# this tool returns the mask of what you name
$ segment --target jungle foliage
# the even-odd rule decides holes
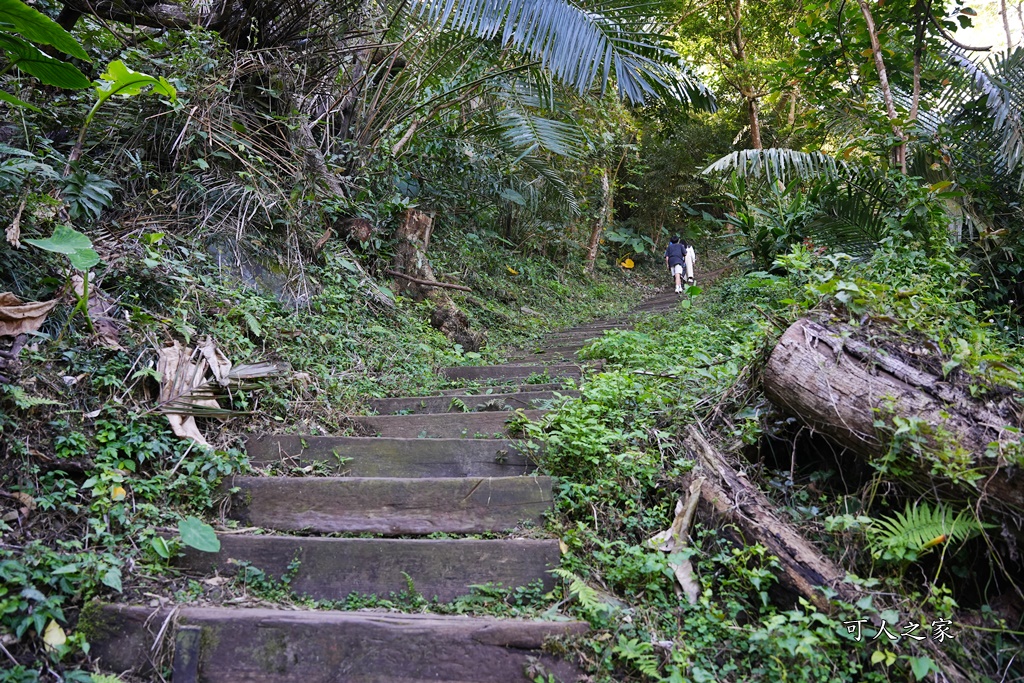
[[[58,301],[44,324],[0,363],[0,681],[92,680],[88,630],[76,627],[90,600],[263,600],[315,608],[361,608],[586,619],[595,631],[569,648],[598,680],[928,680],[939,664],[911,640],[879,641],[879,620],[954,625],[946,653],[986,681],[1021,679],[1022,592],[1009,522],[981,517],[971,477],[954,458],[936,458],[939,473],[964,485],[939,493],[908,474],[905,459],[920,456],[920,424],[902,424],[892,453],[855,468],[769,403],[758,389],[758,369],[784,326],[802,315],[832,316],[854,326],[875,321],[933,355],[945,376],[969,377],[972,391],[1021,391],[1024,228],[1020,197],[1024,170],[1024,48],[972,51],[956,37],[978,14],[964,2],[534,0],[386,3],[300,0],[215,4],[0,0],[0,206],[6,226],[0,287],[28,301]],[[664,279],[660,254],[671,233],[697,242],[704,271],[730,253],[736,274],[684,297],[678,312],[598,339],[581,354],[611,362],[575,399],[527,432],[548,444],[539,462],[560,481],[549,530],[566,545],[555,592],[485,586],[449,605],[431,604],[414,591],[318,605],[292,593],[287,580],[248,566],[215,591],[171,568],[181,545],[209,546],[222,477],[250,470],[240,438],[257,430],[337,434],[363,397],[437,389],[436,366],[489,362],[542,331],[622,312]],[[690,461],[676,435],[693,423],[712,433],[798,528],[846,567],[870,597],[828,612],[775,599],[774,559],[756,544],[740,546],[700,524],[688,549],[704,591],[693,605],[675,591],[674,557],[652,548],[647,540],[669,526]],[[288,378],[230,393],[220,419],[198,417],[214,447],[201,450],[173,436],[158,408],[157,348],[208,338],[235,363],[271,361],[290,367]],[[398,247],[395,232],[412,208],[432,213],[436,224],[427,255],[440,281],[471,288],[451,298],[490,343],[468,351],[431,326],[429,304],[399,296],[388,272]],[[861,620],[866,643],[848,627]]]

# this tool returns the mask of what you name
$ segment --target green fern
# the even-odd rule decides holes
[[[21,387],[13,385],[3,385],[1,388],[13,401],[18,408],[24,410],[30,410],[35,407],[47,405],[63,405],[58,401],[29,395]]]
[[[965,509],[956,514],[947,506],[941,503],[934,507],[926,502],[907,503],[904,513],[897,512],[893,516],[874,520],[867,528],[867,541],[873,555],[878,559],[915,560],[918,556],[934,547],[952,542],[962,542],[980,533],[991,525],[984,524],[972,516],[970,509]]]
[[[595,589],[586,584],[583,580],[568,570],[558,568],[551,571],[554,575],[570,583],[569,590],[570,596],[575,597],[584,611],[591,617],[603,617],[617,609],[614,605],[602,601],[600,593]]]

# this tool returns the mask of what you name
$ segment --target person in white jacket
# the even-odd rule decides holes
[[[685,253],[685,268],[686,282],[691,285],[695,284],[694,267],[696,260],[695,252],[692,245],[688,244],[687,243]]]

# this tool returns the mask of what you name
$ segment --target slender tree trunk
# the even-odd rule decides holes
[[[893,133],[900,142],[895,149],[895,161],[902,173],[906,174],[906,137],[897,122],[898,118],[892,94],[873,16],[866,0],[857,0],[866,23],[880,87],[887,114],[892,126]]]
[[[747,96],[749,122],[750,120],[751,147],[754,149],[763,149],[761,134],[759,118],[759,108],[758,99],[752,90]]]
[[[727,10],[733,22],[732,32],[729,41],[729,49],[738,67],[746,61],[745,48],[745,41],[742,28],[743,0],[736,0],[734,5],[729,6]],[[754,88],[740,81],[738,88],[746,103],[750,128],[751,144],[752,149],[762,149],[758,96]]]
[[[1000,14],[1002,18],[1003,27],[1005,32],[1007,49],[1008,51],[1013,49],[1013,44],[1008,15],[1008,9],[1006,0],[1000,0]]]
[[[611,184],[607,168],[602,168],[601,176],[602,198],[600,214],[593,227],[588,245],[586,260],[586,273],[593,273],[599,248],[601,234],[610,222],[613,210]]]
[[[799,94],[799,86],[795,86],[791,91],[789,111],[787,117],[787,129],[791,129],[795,125],[797,101]]]
[[[924,38],[927,19],[926,13],[928,10],[923,0],[917,0],[914,7],[915,25],[915,42],[914,47],[913,70],[912,101],[909,116],[911,122],[916,121],[919,110],[921,91],[921,84],[922,62],[924,50]]]

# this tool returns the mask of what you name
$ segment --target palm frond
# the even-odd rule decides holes
[[[873,176],[867,171],[862,171],[857,177],[845,182],[834,182],[818,190],[819,206],[819,215],[806,225],[806,234],[818,243],[854,256],[868,256],[884,236],[886,216],[895,199],[889,195],[890,185],[884,176]]]
[[[497,121],[501,129],[501,136],[511,148],[528,152],[541,148],[562,156],[573,157],[581,156],[587,143],[587,139],[584,130],[573,122],[562,121],[542,116],[533,108],[540,104],[539,99],[533,95],[522,96],[506,91],[497,95],[507,106],[497,114]]]
[[[579,198],[557,170],[544,159],[531,154],[520,158],[520,163],[534,172],[537,177],[534,183],[541,182],[548,186],[556,193],[564,206],[576,217],[580,214]]]
[[[798,178],[808,180],[833,180],[845,175],[847,164],[821,152],[805,152],[783,148],[769,148],[767,149],[750,149],[735,151],[719,159],[703,170],[702,174],[733,173],[742,178],[763,178],[770,182],[780,182],[787,185],[793,180]]]
[[[598,3],[579,4],[562,0],[418,0],[420,14],[436,25],[470,33],[485,40],[500,39],[502,45],[509,45],[537,60],[557,77],[583,93],[600,80],[602,90],[613,76],[621,95],[633,103],[641,103],[650,97],[673,98],[697,107],[714,109],[714,98],[710,91],[684,67],[677,52],[668,47],[668,39],[655,32],[653,19],[664,13],[664,4],[656,0],[638,3],[627,0],[604,0]]]
[[[1024,158],[1024,123],[1020,114],[1024,106],[1024,48],[1018,48],[1009,53],[995,54],[980,62],[976,62],[960,52],[950,51],[949,59],[960,67],[969,78],[972,90],[982,97],[985,110],[992,126],[992,133],[996,136],[999,164],[1007,173],[1015,170]],[[950,85],[942,99],[952,98],[954,84]],[[1024,183],[1024,174],[1020,179]]]

